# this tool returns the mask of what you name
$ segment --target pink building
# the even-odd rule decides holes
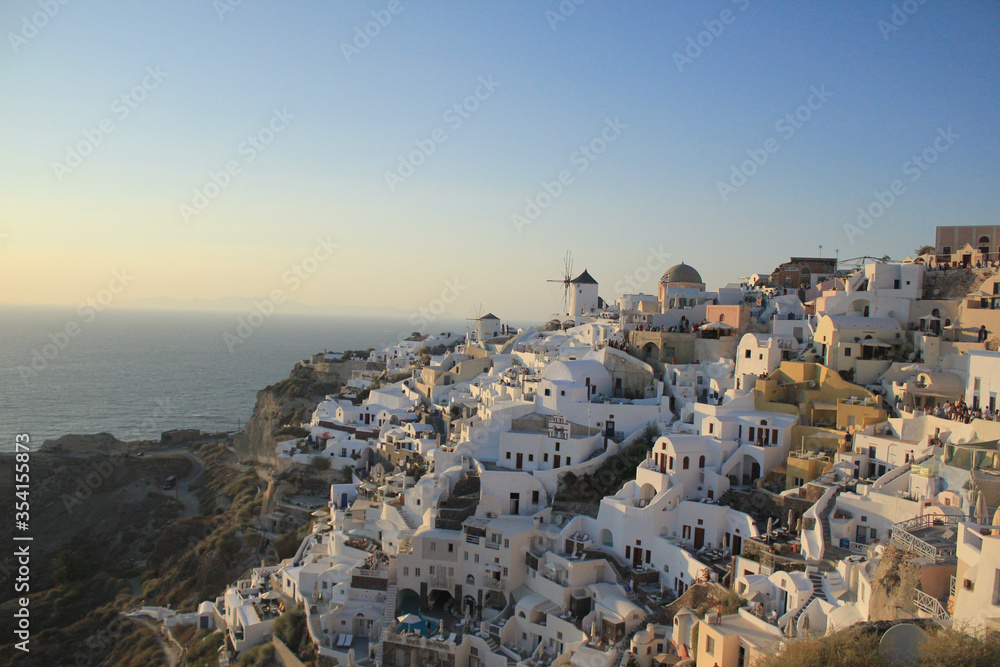
[[[955,266],[969,266],[981,261],[1000,261],[1000,226],[992,225],[977,225],[975,226],[938,226],[936,230],[936,240],[935,251],[937,264],[949,264]]]

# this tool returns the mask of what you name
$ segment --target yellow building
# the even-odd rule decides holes
[[[846,381],[836,372],[821,364],[790,361],[783,361],[781,366],[766,378],[757,380],[755,394],[755,408],[761,410],[797,415],[801,426],[819,426],[841,430],[852,431],[887,420],[887,412],[880,407],[880,398],[865,388]]]
[[[820,354],[825,364],[833,370],[848,372],[860,383],[867,384],[875,381],[890,367],[892,360],[899,358],[898,351],[905,341],[902,329],[896,319],[864,316],[834,316],[824,315],[818,322],[814,339],[820,350]]]
[[[836,453],[846,447],[848,435],[867,426],[885,421],[889,415],[880,406],[880,398],[862,387],[843,380],[838,373],[820,364],[786,361],[765,379],[756,381],[755,408],[799,416],[799,423],[792,428],[789,453],[783,468],[785,473],[784,486],[786,490],[799,487],[821,476],[834,462]],[[780,474],[774,482],[781,484]]]

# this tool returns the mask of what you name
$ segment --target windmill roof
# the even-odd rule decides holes
[[[487,314],[480,319],[485,320],[499,320],[499,318],[494,315],[495,314],[489,313]]]
[[[596,280],[591,276],[587,270],[584,270],[581,274],[571,281],[572,284],[598,284]]]

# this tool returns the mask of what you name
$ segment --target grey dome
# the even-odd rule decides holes
[[[660,281],[661,284],[676,284],[680,283],[689,284],[703,284],[703,280],[697,270],[688,265],[682,263],[672,267],[665,272]]]

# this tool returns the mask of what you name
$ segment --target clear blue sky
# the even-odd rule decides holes
[[[328,3],[245,0],[220,18],[211,0],[147,3],[70,1],[35,32],[23,23],[42,10],[38,1],[15,0],[0,7],[0,201],[0,277],[3,302],[75,304],[108,284],[116,268],[135,275],[119,298],[262,296],[277,289],[294,301],[413,309],[427,306],[457,278],[460,292],[442,316],[468,317],[475,303],[508,319],[544,318],[559,306],[557,279],[566,250],[596,277],[606,298],[616,297],[615,285],[648,261],[657,274],[682,259],[698,268],[711,287],[772,267],[791,255],[816,254],[904,256],[933,239],[938,224],[997,224],[1000,133],[1000,3],[926,1],[890,32],[894,2],[585,2],[557,23],[560,2],[398,2],[401,8],[368,44],[345,57],[344,48],[389,2]],[[850,239],[844,228],[898,178],[906,188],[871,227]],[[571,181],[537,219],[517,231],[511,219],[565,170]],[[778,147],[746,182],[723,197],[717,185],[772,137]],[[185,217],[180,204],[194,207],[195,195],[232,160],[240,170],[205,209]],[[321,235],[340,246],[298,285],[282,277],[315,253]],[[939,130],[951,127],[953,138],[915,182],[905,162],[933,146]],[[775,124],[809,101],[812,87],[831,93],[793,133]],[[435,150],[403,182],[386,183],[419,140]],[[112,129],[77,166],[67,169],[67,153],[103,123]],[[465,119],[446,111],[476,92],[481,79],[496,81]],[[720,34],[700,37],[705,47],[680,68],[675,57],[707,31],[705,21]],[[243,143],[270,124],[281,129],[261,151]],[[602,135],[613,140],[591,161],[576,152]],[[665,263],[648,250],[662,247],[672,257]],[[654,292],[656,275],[640,286]],[[293,117],[275,120],[275,108]]]

